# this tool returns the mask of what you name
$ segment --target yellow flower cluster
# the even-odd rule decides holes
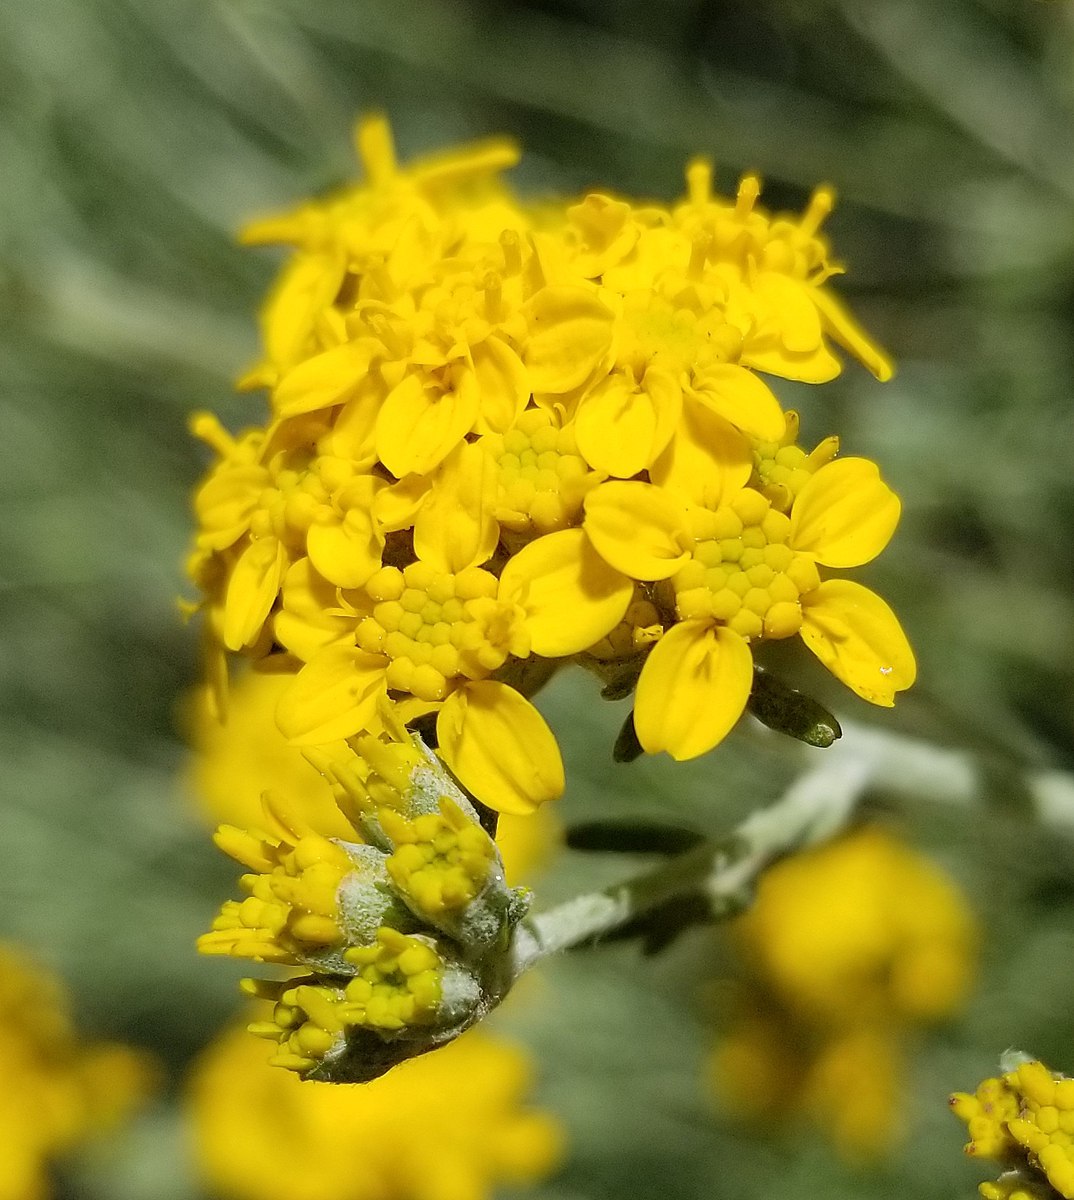
[[[257,1043],[238,1028],[219,1036],[195,1066],[190,1082],[190,1105],[197,1157],[204,1180],[214,1193],[232,1200],[385,1200],[386,1196],[420,1200],[485,1200],[497,1185],[517,1186],[538,1181],[553,1171],[561,1155],[561,1133],[551,1116],[523,1105],[530,1086],[530,1067],[521,1050],[475,1031],[362,1087],[343,1088],[298,1080],[293,1074],[268,1068]]]
[[[263,314],[265,358],[244,382],[270,392],[266,423],[233,437],[205,413],[192,423],[218,456],[195,498],[199,528],[189,569],[202,595],[217,691],[224,692],[228,651],[275,659],[294,676],[275,713],[280,730],[296,744],[314,746],[380,729],[386,695],[404,722],[435,716],[439,754],[470,793],[501,812],[526,813],[562,792],[564,771],[554,737],[529,698],[556,664],[572,658],[605,672],[611,659],[640,668],[635,723],[642,748],[690,758],[716,745],[742,713],[752,685],[752,646],[798,634],[827,667],[867,701],[886,705],[914,679],[914,657],[890,608],[861,585],[825,573],[866,563],[884,548],[899,518],[899,502],[866,459],[836,459],[834,438],[807,453],[761,373],[817,383],[838,375],[837,342],[883,379],[891,366],[839,305],[827,282],[838,271],[818,230],[834,199],[821,188],[800,217],[771,216],[758,206],[759,180],[746,175],[732,198],[716,196],[706,162],[687,167],[687,197],[672,206],[641,205],[595,193],[571,203],[522,206],[497,177],[518,155],[508,142],[490,142],[398,168],[385,122],[371,118],[358,127],[366,182],[247,230],[247,241],[288,243],[294,249]]]
[[[733,935],[745,969],[732,1024],[712,1058],[712,1079],[727,1109],[770,1127],[804,1115],[828,1131],[840,1152],[853,1159],[886,1151],[897,1131],[901,1065],[908,1031],[956,1012],[966,997],[973,970],[975,929],[959,891],[933,865],[885,831],[868,827],[821,848],[788,858],[762,877],[755,905],[733,925]]]
[[[1054,1073],[1039,1061],[1023,1061],[1000,1076],[984,1080],[973,1094],[956,1093],[949,1099],[953,1112],[966,1123],[970,1137],[965,1149],[967,1155],[994,1160],[1008,1169],[997,1181],[980,1184],[979,1191],[984,1200],[1046,1200],[1057,1195],[1067,1200],[1074,1198],[1074,1080]]]
[[[301,969],[307,973],[280,981],[245,981],[245,991],[273,1004],[271,1018],[249,1026],[252,1032],[277,1044],[273,1063],[320,1080],[351,1081],[375,1078],[399,1061],[455,1038],[498,1002],[510,984],[511,931],[529,907],[527,893],[508,886],[498,846],[480,824],[474,808],[422,742],[399,724],[386,699],[380,735],[360,734],[347,743],[307,752],[347,829],[327,835],[305,816],[302,789],[293,799],[266,792],[258,825],[219,827],[216,843],[248,870],[239,881],[246,897],[226,902],[198,947],[203,953],[234,956]],[[261,681],[250,695],[260,700]]]
[[[42,1200],[49,1195],[48,1170],[50,1162],[90,1136],[122,1119],[148,1094],[152,1073],[148,1058],[120,1045],[81,1043],[72,1024],[65,995],[57,981],[27,961],[16,947],[0,944],[0,1057],[3,1085],[0,1089],[0,1200]]]

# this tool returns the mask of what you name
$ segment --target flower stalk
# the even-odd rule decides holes
[[[749,904],[759,875],[771,864],[790,853],[824,842],[847,826],[870,778],[861,762],[848,761],[822,765],[799,778],[778,802],[749,816],[728,837],[700,845],[652,871],[599,891],[581,895],[521,922],[514,937],[514,969],[516,977],[549,955],[609,935],[673,900],[689,897],[702,900],[706,917],[713,921],[729,918]]]
[[[856,723],[843,723],[843,739],[824,752],[823,761],[800,776],[777,803],[750,815],[726,838],[707,842],[638,877],[595,892],[580,895],[522,922],[515,933],[515,969],[518,974],[551,954],[607,936],[673,900],[686,897],[703,900],[705,916],[713,922],[733,916],[749,903],[757,881],[764,870],[790,853],[826,842],[849,826],[866,791],[881,791],[905,800],[922,800],[968,809],[984,803],[987,764],[970,750],[941,747],[928,741]],[[1017,779],[1035,821],[1062,832],[1074,835],[1074,776],[1062,771],[1027,771]]]

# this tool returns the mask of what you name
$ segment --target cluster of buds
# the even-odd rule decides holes
[[[984,1200],[1066,1200],[1074,1199],[1074,1080],[1049,1070],[1043,1063],[1009,1051],[1001,1064],[1002,1075],[985,1079],[973,1093],[956,1093],[950,1097],[951,1110],[966,1123],[970,1139],[965,1148],[966,1155],[997,1161],[1005,1170],[997,1180],[983,1183],[978,1188]]]
[[[557,741],[529,698],[562,662],[587,665],[618,693],[637,682],[634,729],[640,750],[689,759],[714,747],[740,718],[750,697],[758,647],[796,636],[860,697],[885,706],[914,681],[914,657],[891,609],[860,584],[828,573],[865,564],[883,550],[899,518],[899,501],[867,459],[838,457],[834,437],[809,450],[797,444],[797,416],[783,410],[763,375],[819,384],[839,374],[838,344],[884,380],[892,368],[829,289],[838,268],[819,229],[834,200],[822,187],[799,216],[772,216],[759,207],[760,181],[748,174],[728,199],[713,193],[711,165],[699,160],[687,167],[687,196],[667,207],[593,194],[568,202],[523,205],[498,178],[518,157],[511,143],[491,142],[398,168],[385,122],[372,118],[357,131],[366,182],[248,229],[247,241],[287,243],[294,251],[264,311],[265,358],[243,381],[270,394],[268,419],[234,438],[205,413],[193,425],[219,456],[195,497],[199,528],[189,568],[201,594],[218,693],[225,692],[227,653],[273,659],[295,677],[276,714],[281,731],[297,745],[313,746],[379,729],[386,696],[404,723],[435,718],[437,752],[463,786],[491,808],[520,814],[561,793],[564,779]]]
[[[481,825],[477,811],[422,742],[394,722],[388,710],[381,734],[364,734],[311,755],[354,829],[353,840],[324,837],[284,801],[265,795],[263,831],[222,826],[215,837],[219,846],[250,871],[240,879],[246,899],[226,902],[198,949],[296,968],[304,973],[284,980],[245,980],[244,991],[273,1004],[271,1019],[251,1025],[251,1031],[276,1043],[273,1063],[319,1081],[360,1082],[375,1078],[400,1061],[451,1041],[496,1005],[512,983],[512,932],[529,907],[526,891],[507,886],[498,847]]]

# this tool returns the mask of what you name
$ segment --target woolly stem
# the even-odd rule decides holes
[[[823,751],[820,763],[801,776],[777,803],[750,816],[727,839],[702,845],[648,873],[597,892],[584,894],[526,920],[515,933],[514,976],[548,955],[608,935],[670,901],[685,896],[703,901],[705,914],[714,921],[735,914],[749,902],[758,877],[765,868],[791,852],[826,841],[845,828],[866,788],[878,789],[898,798],[929,801],[969,809],[987,803],[989,764],[969,750],[941,748],[926,741],[861,725],[843,725],[843,740]],[[1074,835],[1074,776],[1060,771],[1014,771],[1014,782],[1026,807],[1041,824]]]
[[[858,762],[825,763],[797,780],[778,803],[751,815],[726,839],[701,845],[653,871],[601,891],[584,894],[526,920],[517,931],[514,944],[515,976],[549,954],[601,937],[676,898],[689,896],[703,900],[708,917],[715,920],[737,913],[748,902],[758,876],[770,864],[793,851],[825,841],[845,827],[867,783],[868,773]]]

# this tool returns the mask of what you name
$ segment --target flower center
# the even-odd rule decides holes
[[[387,656],[386,680],[389,689],[408,692],[426,701],[445,699],[457,678],[483,679],[499,668],[511,653],[525,656],[529,648],[521,644],[523,612],[516,605],[497,600],[498,580],[487,571],[474,567],[455,574],[441,573],[427,563],[416,562],[401,570],[389,566],[378,571],[365,587],[374,604],[373,613],[359,623],[355,636],[360,649]]]
[[[501,525],[515,532],[543,534],[568,527],[579,515],[585,493],[596,478],[578,451],[572,427],[558,428],[550,414],[539,408],[524,413],[515,426],[505,434],[486,435],[481,444],[491,455],[498,469],[497,517]]]
[[[820,585],[814,559],[789,547],[790,521],[784,514],[774,510],[766,498],[748,488],[715,510],[693,508],[690,519],[695,542],[691,560],[671,579],[677,613],[681,620],[710,620],[726,626],[746,639],[791,637],[798,632],[802,623],[800,597]]]
[[[795,442],[755,442],[753,448],[754,470],[750,485],[763,494],[775,509],[782,513],[788,513],[800,491],[819,468],[832,460],[838,448],[838,439],[828,437],[809,453]]]
[[[622,319],[618,330],[615,354],[617,365],[631,369],[639,379],[649,364],[655,361],[675,372],[684,371],[697,360],[704,339],[699,330],[697,316],[689,310],[675,307],[648,290],[630,294],[625,298]]]

